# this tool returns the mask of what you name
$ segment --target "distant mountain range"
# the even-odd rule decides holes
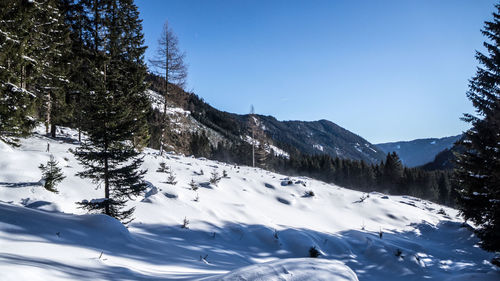
[[[384,143],[376,144],[377,147],[386,153],[393,152],[397,153],[404,164],[409,167],[415,167],[423,165],[433,161],[438,154],[453,147],[455,142],[459,140],[462,135],[457,135],[443,138],[434,138],[418,139],[410,141],[405,141]]]

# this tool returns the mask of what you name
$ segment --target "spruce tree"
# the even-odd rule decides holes
[[[39,34],[37,44],[39,49],[34,56],[37,62],[39,75],[37,75],[33,82],[33,87],[38,96],[38,103],[39,113],[44,121],[47,135],[56,136],[56,126],[66,119],[69,113],[69,108],[66,104],[66,94],[69,84],[68,76],[71,41],[70,43],[69,30],[64,19],[64,15],[60,10],[55,0],[46,0],[37,2],[37,12],[34,17],[35,21],[34,27],[32,31]]]
[[[401,193],[399,186],[401,179],[403,175],[403,166],[399,157],[396,152],[392,152],[387,154],[383,169],[382,182],[390,192],[395,193]]]
[[[59,0],[59,8],[64,16],[64,20],[69,29],[69,33],[71,44],[67,60],[70,67],[67,74],[69,82],[66,86],[68,104],[67,109],[70,110],[69,118],[68,122],[78,129],[78,141],[81,141],[82,122],[84,118],[83,113],[83,108],[85,107],[86,97],[88,90],[94,81],[90,79],[93,76],[89,74],[91,62],[91,48],[87,36],[90,29],[89,25],[91,22],[89,16],[89,11],[85,9],[84,1],[68,0]]]
[[[89,137],[74,153],[86,169],[77,175],[91,179],[96,183],[103,184],[105,198],[81,202],[82,207],[94,212],[101,212],[127,223],[131,221],[134,208],[124,209],[127,200],[145,190],[146,184],[143,179],[144,171],[139,169],[142,163],[137,147],[133,144],[139,139],[146,139],[145,131],[138,127],[143,124],[149,105],[144,100],[144,78],[146,74],[143,58],[142,31],[136,7],[131,0],[101,0],[84,2],[84,8],[92,13],[91,22],[86,32],[93,35],[87,45],[92,47],[91,60],[93,84],[87,98],[87,103],[82,112],[86,118],[82,125]]]
[[[57,166],[58,164],[53,155],[50,155],[50,158],[46,165],[40,164],[39,168],[42,172],[43,187],[47,190],[58,194],[58,190],[56,188],[57,184],[62,181],[65,177],[62,172],[61,168]]]
[[[459,196],[458,201],[460,210],[465,219],[472,221],[477,225],[476,233],[481,240],[480,244],[483,248],[490,251],[500,251],[500,94],[499,90],[500,84],[500,5],[496,4],[496,10],[493,14],[493,20],[486,22],[482,33],[488,40],[484,43],[487,53],[476,52],[476,58],[480,64],[475,75],[470,81],[467,95],[475,108],[476,114],[465,114],[463,119],[471,124],[472,128],[465,133],[465,137],[461,144],[466,150],[458,158],[455,174],[459,188]]]
[[[37,35],[30,32],[34,25],[33,16],[37,8],[34,2],[24,1],[0,1],[0,112],[0,140],[9,144],[17,145],[19,137],[28,135],[35,124],[34,118],[32,116],[33,103],[35,99],[35,95],[28,88],[29,81],[35,71],[36,61],[31,57],[36,46],[34,39]]]

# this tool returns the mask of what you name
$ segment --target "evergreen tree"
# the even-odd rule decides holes
[[[37,2],[37,12],[34,17],[35,21],[34,27],[32,31],[38,34],[37,43],[38,49],[33,58],[37,61],[38,73],[33,82],[33,86],[34,90],[38,96],[38,103],[39,113],[45,121],[46,133],[54,137],[56,136],[56,125],[61,123],[69,113],[69,108],[66,104],[66,94],[69,82],[68,77],[70,50],[71,44],[69,34],[69,30],[65,22],[63,13],[59,9],[56,0],[47,0]]]
[[[86,12],[83,1],[71,0],[59,0],[59,9],[64,16],[64,20],[69,30],[69,35],[71,43],[70,51],[66,53],[69,67],[67,75],[69,81],[66,85],[67,105],[66,109],[70,111],[68,123],[78,129],[78,141],[81,142],[81,133],[83,118],[83,110],[86,99],[86,95],[94,80],[89,79],[93,76],[89,73],[90,67],[91,49],[89,46],[88,33],[90,21],[88,10]]]
[[[56,185],[64,179],[65,177],[62,172],[61,168],[57,166],[58,164],[53,155],[50,155],[50,158],[46,165],[40,164],[39,168],[42,172],[42,177],[44,188],[51,192],[58,193],[57,188],[56,190]]]
[[[142,32],[136,7],[131,0],[100,0],[84,2],[84,8],[92,13],[91,22],[86,33],[91,35],[88,45],[92,47],[92,68],[91,72],[94,83],[87,97],[88,102],[83,110],[86,120],[82,125],[88,135],[88,139],[76,150],[75,155],[86,169],[77,175],[91,179],[97,183],[104,183],[104,199],[81,202],[82,207],[92,211],[102,212],[118,219],[125,223],[130,222],[134,208],[124,210],[126,202],[131,196],[138,195],[146,189],[146,184],[143,180],[144,171],[139,169],[143,159],[138,157],[139,153],[134,144],[138,137],[143,138],[144,131],[139,127],[146,115],[149,105],[144,102],[144,83],[145,69],[143,61]]]
[[[382,177],[383,177],[382,181],[389,190],[391,192],[395,193],[399,193],[402,191],[399,189],[400,181],[403,175],[403,166],[399,157],[396,152],[392,152],[387,154],[386,160],[384,164],[383,174]]]
[[[438,202],[441,204],[449,205],[450,203],[450,192],[451,186],[449,181],[449,177],[446,173],[441,173],[439,178],[438,187]]]
[[[35,124],[32,114],[32,106],[36,96],[28,89],[28,84],[35,71],[36,61],[31,57],[36,46],[34,38],[38,35],[30,32],[34,25],[34,15],[37,8],[35,2],[25,1],[1,1],[0,6],[0,117],[0,140],[9,144],[15,145],[19,142],[17,138],[28,135]]]
[[[476,58],[482,66],[477,69],[476,75],[470,80],[469,89],[467,96],[471,101],[476,110],[476,114],[465,114],[464,120],[471,124],[472,128],[465,133],[465,138],[460,144],[466,149],[458,158],[456,170],[456,176],[460,190],[458,200],[460,210],[465,219],[473,221],[478,227],[477,232],[483,248],[490,251],[500,251],[500,94],[499,90],[500,84],[500,4],[497,4],[492,21],[486,22],[482,33],[489,39],[484,44],[487,51],[486,55],[477,51]]]

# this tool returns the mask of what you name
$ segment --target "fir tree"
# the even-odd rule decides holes
[[[92,35],[88,43],[92,48],[92,68],[91,72],[94,83],[87,97],[88,101],[87,106],[83,109],[87,120],[82,125],[88,135],[88,139],[76,150],[75,155],[85,168],[85,171],[79,172],[79,176],[92,179],[96,183],[103,183],[104,189],[104,199],[98,200],[84,201],[80,203],[82,207],[92,211],[102,212],[118,219],[125,223],[130,222],[134,208],[124,210],[125,204],[131,196],[138,195],[147,188],[143,178],[145,171],[139,169],[142,163],[136,144],[137,138],[143,138],[144,131],[138,125],[143,123],[147,109],[144,100],[144,83],[145,69],[143,61],[144,48],[139,48],[142,43],[142,33],[137,15],[137,8],[132,1],[125,0],[85,1],[85,8],[94,13],[87,33]]]
[[[62,172],[61,168],[57,166],[58,164],[53,155],[50,155],[50,158],[46,165],[40,164],[39,168],[42,172],[42,179],[44,188],[49,191],[56,193],[58,193],[58,190],[56,188],[57,184],[62,181],[65,177]]]
[[[476,75],[470,81],[467,96],[472,102],[477,114],[465,114],[463,119],[471,124],[472,128],[465,133],[465,138],[460,144],[466,149],[458,158],[455,174],[460,188],[458,201],[460,210],[465,219],[473,221],[478,227],[476,232],[481,241],[481,246],[485,249],[491,251],[500,251],[500,94],[499,90],[500,84],[499,70],[500,66],[500,5],[498,3],[492,21],[486,22],[482,33],[489,39],[484,44],[487,51],[486,55],[477,51],[476,58],[482,66],[477,69]]]

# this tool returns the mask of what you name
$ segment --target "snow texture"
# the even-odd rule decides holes
[[[129,201],[127,206],[136,208],[134,221],[127,227],[106,215],[87,215],[75,202],[103,198],[104,191],[88,180],[74,176],[82,168],[68,149],[76,149],[76,131],[62,127],[62,136],[54,141],[39,134],[22,140],[19,149],[0,144],[0,280],[296,280],[465,280],[500,280],[500,271],[488,262],[494,256],[476,247],[478,240],[457,216],[457,210],[408,196],[389,196],[374,192],[366,194],[307,178],[290,177],[255,168],[233,165],[174,154],[159,155],[158,151],[147,149],[143,152],[148,190],[142,195]],[[60,194],[50,193],[40,185],[41,174],[38,165],[47,161],[51,153],[59,163],[66,177],[57,188]],[[166,175],[156,171],[162,161],[176,174],[177,185],[166,185]],[[213,170],[221,174],[224,169],[228,175],[215,186],[208,183]],[[320,254],[319,258],[309,258],[310,247],[316,247]],[[192,190],[189,184],[193,180],[199,185],[198,190]],[[181,228],[185,217],[189,222],[188,228]],[[313,197],[302,196],[309,191],[315,192]],[[50,143],[50,153],[45,150]]]

